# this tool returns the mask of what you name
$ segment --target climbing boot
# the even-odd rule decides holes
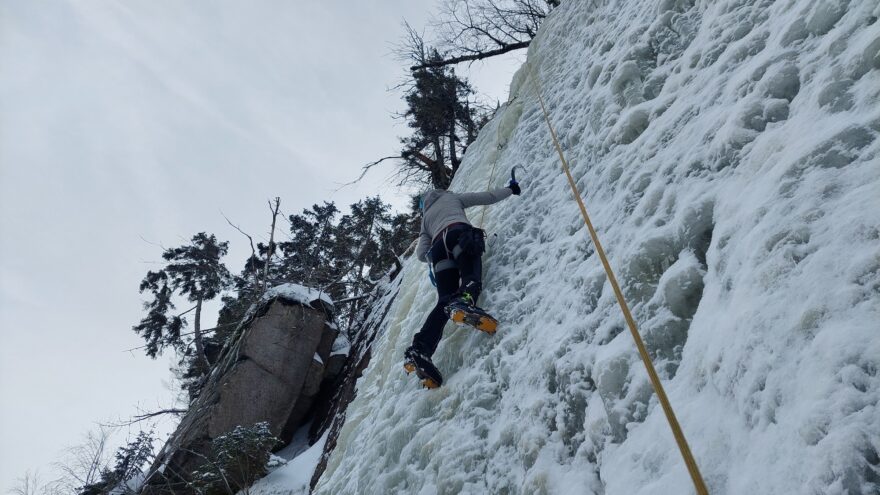
[[[442,376],[437,368],[435,367],[430,358],[410,347],[405,352],[404,368],[407,374],[415,373],[422,380],[422,384],[425,388],[432,389],[440,387],[443,381]]]
[[[484,310],[474,305],[473,300],[468,293],[464,293],[462,296],[454,300],[446,306],[445,310],[450,319],[457,324],[467,324],[478,330],[482,331],[491,335],[496,332],[498,321]]]

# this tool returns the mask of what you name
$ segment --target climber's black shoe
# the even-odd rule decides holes
[[[435,367],[430,358],[410,347],[405,352],[404,368],[407,374],[414,372],[422,381],[422,385],[426,388],[432,389],[440,387],[443,381],[442,376],[437,368]]]
[[[498,321],[484,310],[474,305],[473,300],[466,292],[463,296],[454,300],[446,306],[445,310],[450,319],[456,323],[470,325],[476,329],[490,334],[494,334],[498,325]]]

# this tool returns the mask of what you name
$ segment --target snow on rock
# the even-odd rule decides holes
[[[258,301],[254,302],[245,313],[236,330],[238,332],[260,314],[265,312],[274,301],[280,299],[288,302],[323,311],[327,316],[326,328],[330,331],[338,333],[338,328],[333,320],[334,301],[325,292],[293,283],[285,283],[267,289]]]
[[[261,298],[261,302],[266,302],[278,298],[282,298],[287,300],[305,305],[312,305],[319,301],[332,307],[334,303],[330,297],[325,292],[293,283],[285,283],[271,288],[266,291]]]
[[[331,350],[331,356],[338,355],[349,355],[351,348],[351,344],[348,338],[344,333],[340,332],[333,344]]]
[[[298,453],[287,462],[273,471],[265,477],[259,480],[247,490],[238,493],[252,495],[308,495],[310,491],[310,482],[312,474],[321,456],[322,451],[327,438],[327,433],[322,438],[302,452]]]
[[[451,189],[472,192],[504,184],[508,168],[519,164],[523,194],[488,208],[484,227],[490,232],[482,304],[502,322],[495,337],[449,325],[434,360],[447,379],[442,388],[428,392],[402,370],[402,356],[436,299],[421,263],[407,261],[399,294],[386,320],[316,493],[517,494],[622,494],[693,493],[693,487],[561,170],[535,95],[536,74],[572,170],[711,493],[879,493],[880,469],[880,249],[880,3],[854,0],[567,1],[550,16],[529,49],[528,64],[513,78],[511,98],[470,148]]]

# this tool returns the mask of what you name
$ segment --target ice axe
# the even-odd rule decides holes
[[[516,172],[517,168],[524,168],[518,165],[511,168],[510,177],[509,187],[516,192],[514,194],[520,194],[520,190],[516,176]]]
[[[510,185],[519,185],[516,177],[516,168],[524,168],[520,166],[515,166],[511,169],[510,176]],[[498,233],[493,233],[491,238],[488,243],[489,248],[492,248],[495,242],[498,238]]]
[[[511,170],[511,183],[514,184],[518,184],[518,182],[516,178],[516,170],[517,168],[521,168],[523,167],[516,165],[518,166],[514,166]]]

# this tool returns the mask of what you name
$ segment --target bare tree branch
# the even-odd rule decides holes
[[[422,69],[439,67],[457,64],[463,62],[471,62],[481,60],[506,53],[528,47],[531,40],[511,44],[503,45],[499,48],[491,50],[475,53],[468,55],[463,55],[435,61],[427,62],[417,65],[411,66],[409,70],[414,71]]]
[[[383,162],[387,160],[396,159],[403,159],[403,157],[399,155],[393,155],[391,156],[387,156],[373,162],[371,162],[363,166],[361,173],[358,178],[350,182],[342,184],[338,189],[334,190],[335,193],[348,186],[353,185],[362,180],[369,171],[369,170]]]
[[[204,333],[214,331],[219,329],[237,325],[242,322],[233,322],[235,323],[230,323],[222,325],[219,325],[215,327],[205,329],[201,329],[201,332]],[[140,346],[125,350],[121,352],[130,352],[136,350],[142,349],[147,347],[147,345],[143,345],[145,346]],[[180,335],[181,337],[186,336],[193,335],[196,333],[194,332],[181,333]]]
[[[146,243],[161,248],[163,251],[167,249],[162,244],[150,241],[146,239],[141,235],[139,235],[139,238]]]
[[[42,481],[39,471],[32,471],[28,470],[22,477],[16,479],[16,485],[11,488],[7,493],[14,495],[60,495],[66,493],[63,487],[59,485],[58,480],[46,482]]]
[[[159,416],[168,415],[181,415],[187,413],[188,409],[181,409],[174,408],[170,409],[165,409],[142,414],[132,416],[130,420],[113,423],[99,423],[100,426],[114,428],[130,426]]]
[[[280,207],[280,197],[276,197],[274,200],[274,206],[270,200],[269,206],[272,217],[269,242],[267,249],[266,258],[264,267],[263,278],[260,291],[260,295],[265,293],[267,286],[269,267],[275,248],[274,237],[277,218]]]
[[[194,306],[193,307],[175,316],[178,318],[179,318],[193,311],[198,307]]]
[[[100,425],[97,430],[88,432],[83,443],[67,449],[66,459],[55,464],[64,477],[58,483],[71,491],[75,491],[81,487],[95,483],[99,480],[102,470],[107,467],[109,455],[107,448],[108,440],[111,434],[111,430]]]
[[[232,223],[230,219],[221,211],[221,214],[230,226],[234,228],[246,237],[248,238],[250,245],[253,257],[256,257],[256,252],[254,244],[253,237],[245,232],[240,228],[236,225]]]
[[[546,16],[559,4],[558,0],[445,0],[431,26],[436,40],[432,43],[441,54],[440,60],[428,60],[431,50],[421,34],[405,23],[406,32],[397,54],[415,63],[409,69],[413,71],[481,60],[528,47]]]

